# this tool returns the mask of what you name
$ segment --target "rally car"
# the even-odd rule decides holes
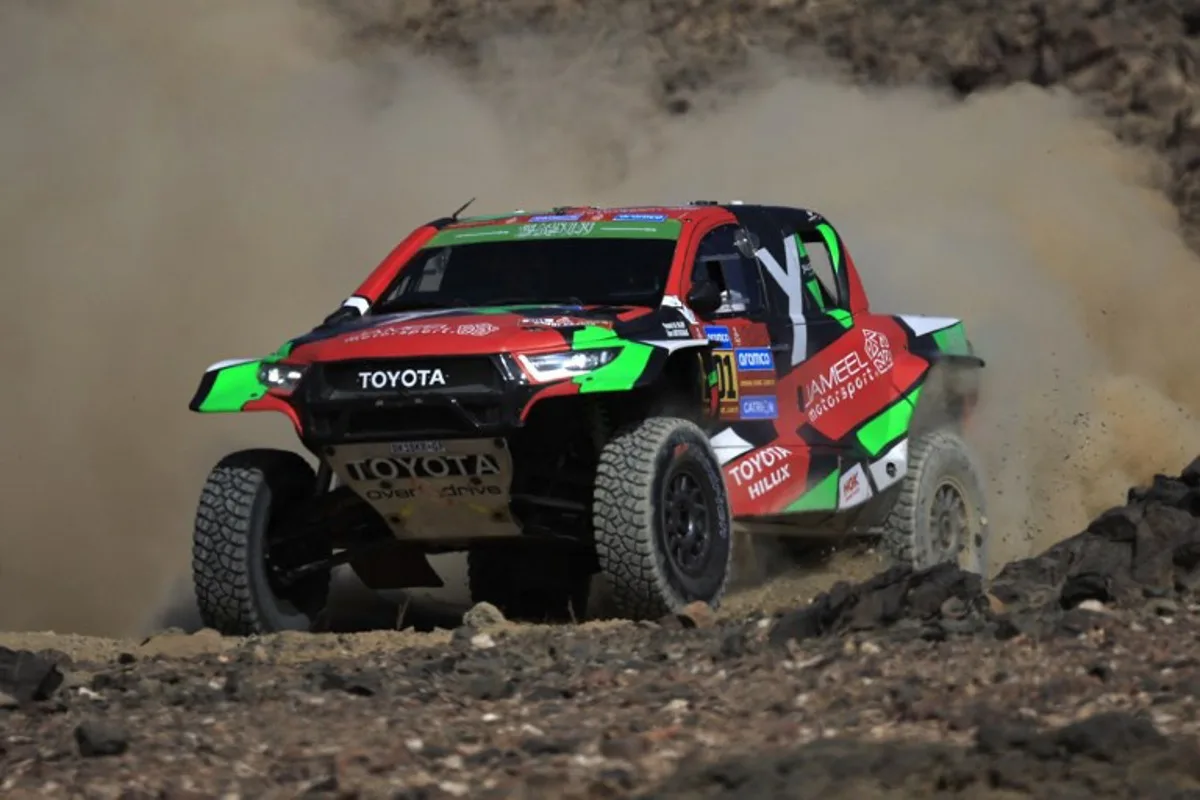
[[[367,586],[380,590],[442,586],[426,556],[465,550],[473,600],[491,602],[516,619],[582,619],[596,577],[617,616],[652,619],[699,600],[717,607],[730,579],[734,534],[750,536],[875,536],[890,558],[922,567],[949,560],[982,574],[988,566],[984,484],[962,432],[979,395],[979,358],[958,318],[874,313],[844,239],[824,216],[803,208],[696,201],[665,207],[561,207],[542,212],[437,219],[413,230],[323,323],[264,357],[217,363],[206,370],[190,406],[196,412],[274,411],[287,415],[306,453],[257,448],[229,454],[213,468],[202,491],[194,529],[194,583],[204,623],[230,635],[311,628],[326,604],[332,568],[348,563]]]

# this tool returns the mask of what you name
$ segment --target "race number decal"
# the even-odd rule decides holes
[[[737,369],[734,360],[734,352],[717,352],[713,354],[718,376],[718,396],[721,403],[737,401],[738,397]]]
[[[719,415],[723,417],[736,418],[740,415],[738,401],[739,397],[738,380],[738,373],[734,351],[718,351],[713,353],[714,364],[717,375],[717,390],[719,405]]]

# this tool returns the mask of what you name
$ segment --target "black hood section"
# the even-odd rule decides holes
[[[340,311],[332,314],[319,326],[307,333],[292,340],[292,346],[297,347],[375,327],[391,324],[433,321],[446,316],[476,315],[483,318],[497,315],[493,312],[471,307],[420,309],[401,311],[382,315],[354,316],[339,319]],[[598,306],[584,307],[567,304],[547,304],[508,309],[501,313],[519,316],[527,320],[548,319],[559,317],[567,317],[616,325],[618,316],[631,310],[637,306]]]

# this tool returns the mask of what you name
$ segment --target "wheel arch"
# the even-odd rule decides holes
[[[245,359],[234,359],[218,362],[208,367],[203,374],[188,406],[190,411],[207,414],[272,411],[280,413],[287,417],[298,435],[302,428],[298,414],[284,396],[264,384],[260,377],[263,366],[279,361],[285,353],[281,351],[265,358]]]

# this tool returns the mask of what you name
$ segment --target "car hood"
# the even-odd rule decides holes
[[[653,309],[646,307],[582,306],[550,305],[479,309],[465,309],[405,312],[357,319],[331,328],[320,328],[294,342],[287,361],[304,363],[373,358],[396,358],[447,355],[547,352],[569,348],[576,332],[588,327],[610,330],[615,338],[622,328],[651,314]]]

